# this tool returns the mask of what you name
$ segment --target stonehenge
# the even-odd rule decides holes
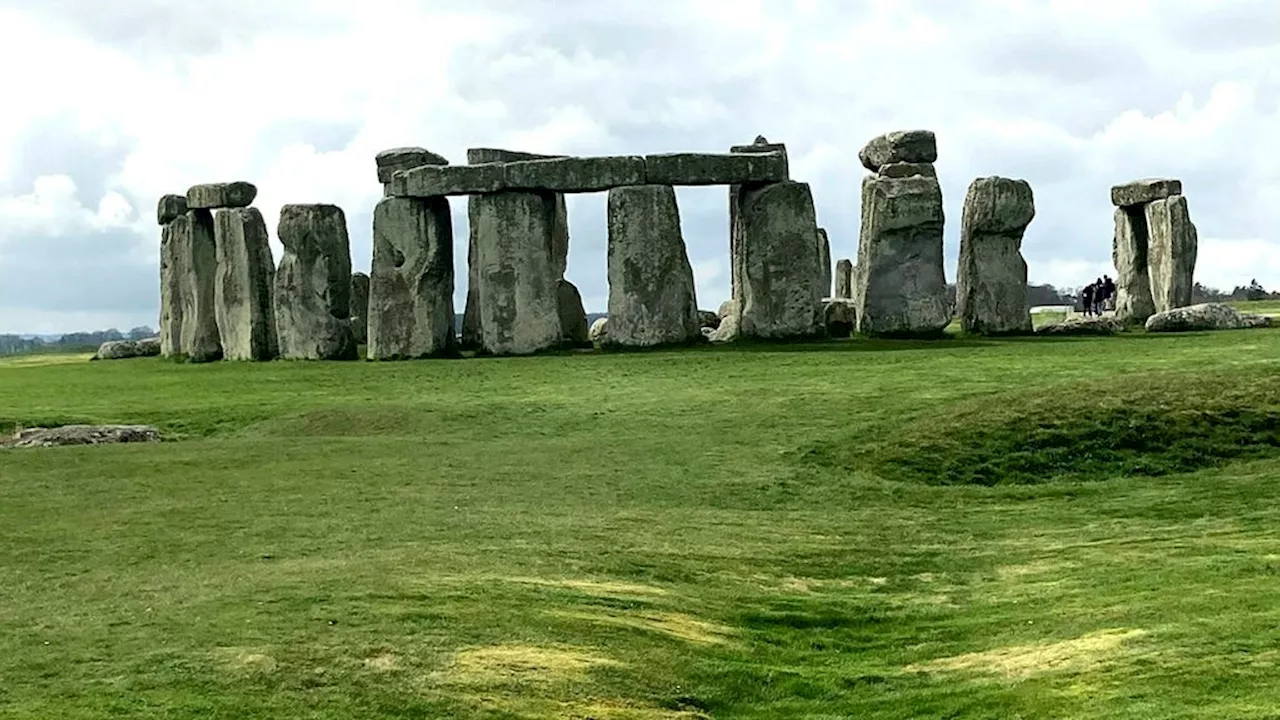
[[[823,265],[816,238],[815,212],[809,184],[786,181],[760,185],[744,185],[740,190],[738,203],[739,305],[739,332],[742,337],[752,339],[779,340],[812,337],[822,334],[824,325],[822,300],[824,295],[819,279]]]
[[[831,296],[833,279],[832,274],[832,263],[829,236],[824,228],[818,227],[817,232],[818,251],[821,264],[821,268],[818,278],[819,285],[821,289],[822,298],[825,299]]]
[[[159,341],[160,355],[171,358],[185,358],[193,362],[204,362],[221,359],[222,347],[214,309],[216,257],[212,216],[208,210],[190,210],[185,195],[167,194],[158,201],[157,218],[161,226],[160,267],[161,291],[161,309]]]
[[[1033,328],[1027,300],[1027,266],[1021,254],[1023,235],[1035,214],[1032,189],[1026,181],[999,177],[986,177],[974,180],[968,189],[963,206],[957,279],[957,312],[963,332],[988,335],[1030,333]]]
[[[292,204],[281,207],[277,235],[285,251],[275,272],[273,297],[279,353],[285,359],[351,360],[357,359],[357,344],[352,329],[350,300],[352,285],[351,259],[345,214],[340,207],[324,204],[301,205]]]
[[[218,208],[213,214],[216,263],[214,306],[216,320],[225,360],[269,360],[278,356],[278,341],[272,295],[275,269],[268,242],[268,231],[260,211],[253,207]]]
[[[1116,207],[1114,215],[1113,263],[1117,272],[1116,316],[1125,322],[1134,323],[1144,322],[1153,315],[1190,305],[1198,243],[1198,232],[1190,217],[1187,203],[1180,180],[1151,178],[1111,187],[1111,201]]]
[[[368,275],[362,272],[356,272],[351,275],[350,288],[350,317],[353,336],[357,345],[367,345],[368,333],[368,314],[370,279]]]
[[[852,281],[854,273],[854,267],[850,259],[841,259],[836,263],[835,270],[835,286],[833,298],[838,299],[853,299],[853,288]]]
[[[370,276],[366,357],[377,360],[409,359],[452,355],[456,349],[453,296],[454,283],[452,222],[449,204],[445,198],[419,198],[385,197],[375,205],[373,220],[373,251]]]

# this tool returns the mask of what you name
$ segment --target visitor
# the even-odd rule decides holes
[[[1081,297],[1084,315],[1087,317],[1091,315],[1093,307],[1095,291],[1095,287],[1092,283],[1083,288]]]
[[[1107,300],[1107,305],[1106,309],[1115,311],[1116,286],[1113,280],[1109,276],[1105,275],[1103,277],[1105,293]]]

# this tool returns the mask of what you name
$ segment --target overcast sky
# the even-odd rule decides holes
[[[463,164],[467,147],[488,146],[547,153],[604,154],[725,150],[760,135],[788,144],[793,178],[812,183],[819,223],[828,229],[835,258],[856,256],[861,169],[856,152],[872,136],[893,129],[927,128],[937,132],[947,220],[947,275],[954,280],[961,203],[974,177],[999,174],[1030,181],[1038,210],[1023,243],[1032,281],[1076,287],[1111,269],[1111,184],[1148,176],[1180,177],[1201,237],[1196,279],[1226,289],[1255,277],[1268,287],[1280,286],[1280,6],[1276,0],[829,0],[456,0],[0,0],[0,332],[54,332],[158,324],[158,231],[155,200],[199,182],[251,180],[272,233],[282,203],[335,202],[347,210],[355,269],[369,268],[371,210],[380,196],[373,156],[384,148],[419,144]],[[728,294],[727,191],[718,187],[679,190],[682,220],[702,307],[715,309]],[[571,196],[569,279],[577,283],[591,312],[606,308],[604,194]],[[454,206],[458,312],[465,292],[466,200]]]

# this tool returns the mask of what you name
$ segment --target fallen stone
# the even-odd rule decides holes
[[[739,251],[741,264],[739,333],[749,339],[777,340],[820,336],[823,332],[823,292],[819,282],[822,266],[815,237],[816,231],[815,211],[809,184],[790,181],[759,186],[741,186],[738,209],[741,231]]]
[[[378,181],[385,185],[393,182],[394,174],[399,171],[403,171],[422,166],[439,166],[448,165],[449,161],[441,155],[419,147],[401,147],[382,151],[376,155],[375,160],[377,171]]]
[[[740,337],[740,327],[741,315],[739,311],[739,302],[732,300],[728,300],[721,304],[718,312],[719,322],[715,329],[709,332],[705,332],[706,328],[703,328],[704,334],[711,342],[720,343],[736,342]]]
[[[930,163],[890,163],[879,168],[878,174],[884,177],[893,178],[901,178],[917,176],[933,177],[937,177],[936,169],[934,165]]]
[[[274,303],[279,355],[287,359],[322,360],[354,360],[358,358],[357,344],[351,325],[351,299],[352,277],[349,241],[345,214],[339,206],[325,204],[287,204],[282,207],[276,235],[285,249],[274,277]]]
[[[145,357],[158,356],[161,354],[161,345],[159,337],[140,338],[135,343],[139,356]]]
[[[393,176],[391,193],[393,197],[430,197],[498,192],[505,188],[504,165],[500,163],[482,164],[483,165],[422,166],[406,170],[396,171]]]
[[[919,176],[896,178],[869,176],[864,178],[862,188],[862,214],[858,261],[853,280],[854,298],[857,304],[858,330],[862,334],[892,336],[930,336],[940,334],[951,320],[943,263],[943,211],[941,190],[936,178]]]
[[[817,228],[817,235],[819,258],[822,264],[821,270],[818,279],[822,298],[826,299],[831,296],[833,283],[830,244],[828,235],[825,229]]]
[[[179,303],[181,310],[181,339],[175,348],[191,362],[200,363],[220,360],[223,355],[221,338],[217,323],[216,298],[216,286],[218,267],[213,214],[207,210],[193,210],[174,220],[168,227],[178,281]]]
[[[826,302],[824,308],[824,317],[826,333],[830,338],[849,338],[856,329],[856,305],[852,299],[833,299]]]
[[[1117,207],[1114,211],[1113,265],[1117,271],[1116,284],[1115,317],[1126,323],[1143,322],[1155,312],[1148,269],[1148,236],[1145,211],[1140,207]]]
[[[505,186],[509,189],[534,190],[560,192],[595,192],[609,190],[619,187],[646,184],[645,158],[638,156],[601,156],[597,157],[571,157],[514,162],[505,164]]]
[[[559,280],[557,289],[558,311],[560,322],[562,343],[570,347],[581,347],[590,344],[589,331],[586,314],[580,294],[576,286],[566,280]]]
[[[701,337],[693,274],[682,235],[675,190],[669,185],[636,185],[612,189],[608,196],[608,315],[610,319],[608,345],[639,348],[687,343]]]
[[[1114,186],[1110,190],[1112,204],[1118,207],[1126,207],[1140,205],[1182,193],[1182,185],[1179,179],[1168,179],[1148,178]]]
[[[782,152],[765,153],[680,153],[648,155],[644,157],[646,183],[653,185],[673,185],[694,186],[723,184],[727,185],[784,181],[788,179],[787,158]]]
[[[1159,313],[1190,305],[1194,283],[1194,270],[1197,258],[1198,231],[1190,219],[1186,196],[1176,195],[1167,198],[1153,201],[1144,206],[1148,237],[1147,268],[1154,310]]]
[[[274,359],[278,354],[278,342],[272,297],[275,269],[268,241],[268,232],[261,214],[255,207],[216,210],[213,216],[217,263],[214,300],[216,320],[225,359],[262,361]]]
[[[241,208],[250,206],[256,197],[258,191],[255,185],[248,182],[236,181],[237,182],[204,184],[193,186],[187,191],[186,200],[188,210],[203,209]]]
[[[927,130],[891,131],[874,138],[859,151],[859,159],[865,168],[876,173],[884,166],[897,163],[934,163],[938,157],[935,133]]]
[[[963,207],[957,282],[957,312],[964,332],[978,334],[1030,334],[1033,329],[1027,298],[1027,265],[1020,251],[1025,230],[1035,215],[1033,192],[1027,181],[998,177],[974,179],[968,190]]]
[[[600,345],[607,343],[607,337],[608,317],[599,317],[591,325],[589,329],[589,339],[593,344]]]
[[[1125,327],[1124,323],[1116,317],[1074,316],[1061,321],[1052,323],[1036,328],[1035,333],[1041,335],[1085,336],[1098,335],[1113,335],[1124,331]]]
[[[368,316],[370,281],[369,276],[362,272],[354,272],[351,277],[350,304],[351,324],[353,336],[357,345],[366,345],[368,340]]]
[[[558,301],[558,282],[550,250],[556,222],[556,201],[553,193],[508,191],[474,197],[471,212],[476,235],[477,298],[482,351],[496,355],[523,355],[554,347],[560,343],[561,335]]]
[[[834,297],[837,299],[853,299],[853,287],[852,283],[853,273],[853,263],[848,259],[841,259],[836,263],[835,278],[835,288]]]
[[[113,360],[155,356],[160,355],[160,344],[158,338],[150,342],[145,340],[135,341],[122,340],[118,341],[110,341],[102,343],[96,353],[90,360]]]
[[[1243,313],[1228,305],[1219,303],[1205,303],[1175,308],[1157,313],[1148,318],[1144,328],[1149,332],[1179,332],[1244,329],[1272,327],[1272,318],[1262,315]]]
[[[373,221],[373,254],[370,273],[367,358],[374,360],[392,360],[447,356],[456,353],[453,300],[454,280],[452,222],[449,202],[445,197],[415,198],[394,197],[381,200],[375,207]]]
[[[186,197],[182,195],[170,194],[166,194],[159,199],[157,209],[157,214],[158,224],[162,226],[166,225],[178,217],[184,215],[188,210]]]
[[[17,431],[11,439],[0,440],[0,447],[26,448],[110,444],[144,442],[161,442],[161,437],[158,429],[148,425],[68,425],[51,428],[28,428]]]

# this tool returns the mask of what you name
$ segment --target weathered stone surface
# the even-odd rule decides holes
[[[784,181],[788,179],[787,158],[782,152],[765,153],[678,153],[646,155],[644,159],[647,183],[654,185],[679,185],[694,186],[723,184],[727,185]]]
[[[721,304],[717,314],[719,318],[719,323],[715,329],[708,333],[703,332],[711,342],[722,343],[736,341],[740,336],[740,324],[741,316],[738,302],[731,299]]]
[[[566,345],[572,347],[578,347],[590,344],[589,331],[586,314],[581,296],[576,286],[564,279],[557,282],[557,302],[562,342]]]
[[[505,165],[505,183],[507,188],[559,192],[593,192],[609,190],[618,187],[644,184],[646,176],[645,161],[642,156],[602,156],[598,157],[573,157],[513,162]]]
[[[824,322],[827,335],[833,338],[849,338],[856,329],[856,303],[850,299],[831,299],[824,304]]]
[[[255,185],[242,181],[237,182],[204,184],[193,186],[187,192],[186,199],[187,209],[201,209],[241,208],[250,206],[256,197],[258,191]]]
[[[876,335],[928,336],[940,333],[950,321],[943,264],[943,230],[944,216],[940,186],[935,178],[919,176],[896,178],[869,176],[862,181],[862,219],[858,262],[853,282],[860,334]]]
[[[209,210],[193,210],[172,221],[168,226],[175,272],[178,276],[179,306],[181,310],[181,341],[175,347],[192,362],[213,362],[223,357],[221,336],[217,325],[216,292],[218,268],[213,215]]]
[[[351,324],[351,294],[352,278],[349,241],[345,215],[340,207],[327,204],[287,204],[282,207],[276,235],[285,249],[275,274],[273,294],[279,353],[285,359],[354,360],[359,356]]]
[[[1129,183],[1113,186],[1110,191],[1112,204],[1119,207],[1127,207],[1142,204],[1182,194],[1182,185],[1179,179],[1169,179],[1150,178],[1133,181]]]
[[[27,428],[17,431],[11,439],[0,439],[0,448],[29,448],[63,446],[112,444],[138,442],[158,442],[162,439],[157,428],[147,425],[68,425],[52,428]]]
[[[936,168],[932,163],[912,163],[900,162],[887,164],[879,168],[878,174],[884,177],[893,178],[902,178],[916,176],[937,177]]]
[[[1145,206],[1145,216],[1148,234],[1148,274],[1154,310],[1159,313],[1190,305],[1198,250],[1198,231],[1190,219],[1186,196],[1175,195],[1168,198],[1153,201]]]
[[[1117,207],[1114,212],[1115,232],[1113,242],[1113,265],[1117,271],[1116,286],[1115,317],[1124,322],[1143,322],[1155,312],[1148,271],[1148,240],[1145,210],[1140,207]]]
[[[964,332],[980,334],[1007,334],[1030,333],[1033,328],[1027,300],[1027,265],[1020,251],[1025,230],[1035,216],[1033,191],[1027,181],[998,177],[974,179],[968,190],[963,207],[957,282],[957,310]]]
[[[1036,334],[1043,335],[1083,336],[1094,335],[1112,335],[1122,332],[1125,328],[1124,323],[1115,317],[1081,316],[1073,316],[1062,321],[1041,326],[1035,330]]]
[[[729,229],[730,249],[731,298],[740,299],[741,254],[738,250],[741,234],[741,228],[738,218],[741,185],[734,184],[729,187],[729,207],[730,225]],[[780,153],[786,174],[785,179],[789,179],[789,163],[785,143],[771,143],[762,135],[756,137],[752,144],[746,145],[731,146],[730,153]]]
[[[550,251],[555,226],[556,204],[553,193],[509,191],[474,197],[472,216],[476,235],[477,297],[482,351],[497,355],[517,355],[528,354],[559,345],[561,336],[558,302],[558,282]]]
[[[859,159],[865,168],[875,172],[887,165],[897,163],[934,163],[938,157],[935,133],[927,130],[890,131],[874,138],[859,152]]]
[[[390,193],[395,197],[429,197],[496,192],[505,188],[505,165],[500,163],[446,166],[424,166],[394,172]]]
[[[149,338],[136,341],[110,341],[102,343],[96,353],[90,360],[104,360],[125,359],[139,357],[148,357],[160,355],[161,350],[159,338]]]
[[[781,153],[784,164],[788,163],[787,149],[785,143],[772,143],[762,136],[758,136],[753,143],[746,145],[730,146],[730,153]],[[785,165],[787,172],[789,173],[789,165]],[[790,179],[788,174],[784,179]]]
[[[225,360],[270,360],[278,356],[278,344],[272,297],[275,269],[268,241],[268,232],[261,214],[255,207],[216,210],[214,217],[217,269],[215,287],[215,312]]]
[[[607,344],[608,326],[608,317],[599,317],[591,325],[589,329],[589,338],[592,343],[599,345]]]
[[[740,300],[740,332],[743,337],[770,340],[817,336],[823,333],[823,292],[819,282],[822,266],[818,250],[814,205],[809,184],[789,181],[759,186],[742,186],[739,199],[741,275],[739,280]]]
[[[174,237],[178,234],[190,233],[190,227],[184,212],[163,224],[161,231],[160,257],[160,326],[161,354],[167,357],[173,357],[181,354],[181,339],[183,314],[182,307],[182,274],[181,267],[183,259],[177,255],[183,241]],[[175,228],[174,221],[180,219]]]
[[[720,323],[720,317],[715,311],[699,310],[698,313],[700,327],[705,330],[706,328],[714,329],[718,327]]]
[[[377,171],[378,181],[385,184],[391,183],[396,172],[423,166],[439,166],[448,165],[449,161],[441,155],[419,147],[401,147],[382,151],[376,155],[375,160]]]
[[[1148,332],[1177,332],[1239,329],[1269,327],[1272,325],[1272,319],[1267,316],[1243,313],[1228,305],[1219,303],[1205,303],[1195,305],[1178,307],[1156,313],[1146,320],[1145,327]]]
[[[681,231],[679,211],[674,190],[670,185],[637,185],[612,189],[608,197],[608,222],[609,344],[628,347],[648,347],[685,343],[701,337],[693,275]]]
[[[467,164],[477,164],[501,162],[501,163],[531,160],[552,159],[570,157],[565,155],[550,155],[495,148],[471,148],[467,150]]]
[[[168,224],[178,217],[185,214],[188,210],[186,197],[182,195],[170,194],[166,194],[159,199],[157,209],[157,216],[158,224],[162,226]]]
[[[852,283],[853,275],[853,263],[848,259],[841,259],[836,263],[835,278],[835,287],[834,298],[839,299],[853,299],[853,287]]]
[[[368,275],[362,272],[354,272],[351,277],[350,300],[350,309],[352,333],[357,345],[366,345],[368,341],[368,316],[370,285],[370,279]]]
[[[818,280],[823,300],[831,296],[833,284],[831,254],[828,234],[824,228],[816,228],[819,257],[822,264]]]
[[[390,360],[446,356],[456,353],[453,298],[454,282],[452,221],[448,200],[443,197],[417,198],[394,197],[381,200],[375,208],[373,222],[373,254],[370,277],[367,359]]]

